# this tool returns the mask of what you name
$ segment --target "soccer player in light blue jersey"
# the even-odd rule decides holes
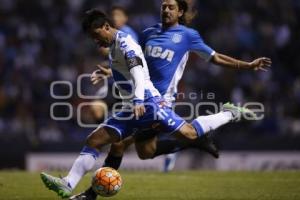
[[[177,91],[177,86],[182,77],[188,58],[190,52],[195,52],[204,60],[221,66],[238,69],[244,69],[263,70],[271,65],[271,60],[268,58],[258,58],[251,62],[246,62],[218,53],[206,44],[196,30],[185,26],[186,22],[186,13],[188,9],[188,4],[183,0],[162,0],[161,15],[162,23],[157,24],[143,31],[141,44],[145,49],[145,57],[148,65],[151,80],[155,86],[163,96],[170,108],[174,102]],[[112,163],[111,166],[117,166],[120,164],[122,152],[121,148],[127,148],[120,144],[113,144],[111,150],[111,158],[106,158]],[[159,148],[157,153],[146,151],[138,151],[140,157],[144,159],[154,157],[161,154]],[[202,121],[220,121],[213,115],[211,116],[202,116]],[[170,147],[169,152],[173,152],[175,150],[180,150],[180,148],[176,148],[172,150],[172,145],[166,145],[167,141],[159,141],[164,143],[164,145],[158,145],[166,148]],[[168,149],[163,149],[164,153],[168,152]],[[113,159],[114,151],[116,156]],[[154,148],[148,148],[153,150]]]
[[[243,69],[264,70],[271,65],[271,60],[268,58],[258,58],[251,62],[246,62],[232,58],[228,56],[218,53],[207,45],[206,45],[197,31],[184,26],[188,7],[187,3],[183,0],[162,0],[161,15],[162,24],[158,24],[145,30],[144,32],[143,43],[146,49],[145,54],[149,69],[150,76],[154,85],[165,98],[169,106],[171,106],[175,99],[174,97],[177,91],[177,85],[182,76],[188,57],[188,53],[192,51],[195,52],[205,60],[221,66],[239,69]],[[220,124],[228,122],[230,116],[225,117],[224,113],[218,113],[214,115],[201,116],[196,119],[192,123],[195,129],[201,130],[205,132],[216,129]],[[141,158],[152,158],[162,153],[158,152],[157,140],[153,139],[152,148],[145,148]],[[81,199],[92,200],[96,199],[96,195],[90,188],[85,192],[70,198],[79,200]],[[116,150],[111,150],[111,152],[119,152],[124,150],[124,145],[117,144],[112,146]]]

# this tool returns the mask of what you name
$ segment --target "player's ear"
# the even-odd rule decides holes
[[[180,17],[184,16],[183,15],[183,10],[179,10],[178,15]]]

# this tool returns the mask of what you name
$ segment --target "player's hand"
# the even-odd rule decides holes
[[[145,112],[145,108],[143,104],[137,104],[139,105],[135,105],[133,108],[134,113],[135,117],[139,117],[143,116]]]
[[[100,69],[94,71],[91,76],[90,79],[93,85],[97,84],[99,82],[104,79],[109,77],[112,76],[112,73],[111,69],[104,67],[100,65],[98,65],[96,66]]]
[[[270,58],[264,57],[256,59],[250,63],[250,68],[255,70],[256,71],[267,71],[269,67],[271,67],[272,62]]]

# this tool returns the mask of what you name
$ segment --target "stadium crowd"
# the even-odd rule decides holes
[[[78,126],[76,116],[76,109],[81,102],[91,101],[79,98],[76,92],[78,75],[85,73],[90,73],[95,69],[95,65],[104,59],[98,55],[95,45],[81,32],[80,17],[85,10],[94,7],[107,10],[113,5],[121,5],[127,8],[129,16],[129,24],[139,33],[145,28],[158,22],[160,1],[106,0],[45,0],[41,1],[35,0],[24,1],[18,0],[0,0],[0,142],[21,140],[28,143],[30,148],[37,149],[43,144],[55,143],[59,144],[77,142],[81,142],[90,130]],[[191,55],[181,88],[184,93],[197,92],[197,99],[181,99],[181,101],[189,101],[193,103],[207,101],[207,93],[214,93],[215,98],[208,101],[217,102],[244,102],[254,101],[261,102],[265,107],[265,118],[257,122],[245,123],[230,125],[218,131],[227,133],[217,136],[217,140],[221,143],[222,149],[247,148],[242,142],[250,142],[249,149],[259,146],[258,142],[261,137],[260,145],[264,145],[266,149],[276,149],[278,146],[268,146],[265,142],[276,138],[284,143],[282,139],[291,140],[296,137],[300,138],[300,55],[300,0],[254,0],[250,1],[228,0],[206,0],[200,1],[188,0],[197,12],[197,16],[190,25],[199,30],[206,43],[219,52],[249,61],[256,57],[265,56],[271,57],[273,61],[272,69],[267,72],[238,71],[223,69],[217,66],[213,66],[202,61],[196,56]],[[73,117],[66,121],[53,121],[50,116],[50,105],[56,102],[70,102],[74,109]],[[50,86],[52,82],[62,80],[71,82],[73,86],[73,94],[70,98],[62,100],[54,99],[50,94]],[[85,121],[94,121],[91,117],[92,113],[89,109],[85,109],[82,116]],[[84,90],[92,93],[96,89],[86,80]],[[68,88],[57,85],[57,92],[64,95],[68,94]],[[58,115],[64,115],[65,109],[58,109]],[[281,147],[287,149],[294,148],[294,145]],[[108,102],[113,102],[110,97]]]

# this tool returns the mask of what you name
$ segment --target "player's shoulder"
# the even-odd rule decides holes
[[[117,35],[117,39],[121,40],[127,38],[129,34],[124,32],[125,31],[118,30],[116,34]]]
[[[150,34],[161,29],[161,25],[162,27],[161,23],[157,23],[157,24],[151,26],[147,28],[142,31],[143,34],[146,35]]]
[[[132,32],[133,30],[130,26],[126,25],[125,25],[119,30],[125,33]]]
[[[182,25],[180,25],[181,29],[185,31],[182,31],[186,34],[184,34],[188,39],[189,40],[197,40],[201,41],[203,40],[201,35],[199,31],[193,28]]]
[[[124,32],[119,30],[116,34],[117,34],[116,38],[117,42],[118,42],[122,45],[123,44],[131,44],[131,45],[136,43],[134,39],[132,38],[130,34]]]
[[[180,25],[176,28],[178,28],[178,30],[182,31],[186,34],[188,35],[192,35],[196,34],[199,35],[199,34],[198,30],[194,29],[195,28],[188,27],[184,25]]]

